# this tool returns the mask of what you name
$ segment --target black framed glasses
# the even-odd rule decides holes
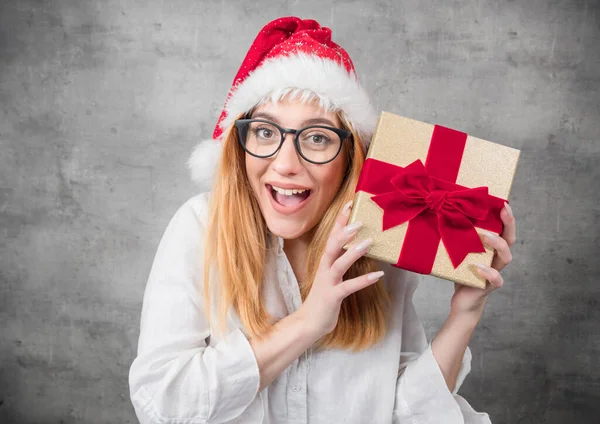
[[[267,158],[276,154],[284,143],[286,133],[294,134],[294,144],[297,151],[302,158],[311,163],[318,164],[325,164],[334,160],[341,150],[343,141],[350,138],[353,133],[349,131],[323,125],[312,125],[298,129],[284,128],[270,121],[262,119],[240,119],[235,121],[235,126],[238,132],[239,141],[245,151],[256,158]]]

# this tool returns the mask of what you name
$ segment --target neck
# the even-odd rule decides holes
[[[288,239],[284,240],[283,250],[287,257],[290,264],[299,283],[300,284],[304,282],[307,277],[307,264],[308,248],[312,240],[313,234],[313,229],[300,237],[295,239]]]

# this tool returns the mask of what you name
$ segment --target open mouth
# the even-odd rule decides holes
[[[267,184],[266,187],[269,192],[276,203],[282,206],[291,207],[299,205],[306,201],[310,197],[311,193],[311,189],[285,189],[277,187]]]

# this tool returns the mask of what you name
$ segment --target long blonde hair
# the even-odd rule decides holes
[[[249,184],[245,167],[245,153],[239,144],[237,131],[232,126],[225,134],[221,159],[216,172],[211,196],[204,262],[204,286],[206,314],[210,321],[211,316],[210,299],[211,294],[210,281],[211,271],[216,271],[219,280],[218,297],[218,319],[224,332],[227,312],[230,307],[234,308],[247,332],[252,335],[260,336],[269,331],[272,325],[262,297],[262,288],[268,244],[268,230],[257,201]],[[352,294],[343,300],[336,328],[319,342],[319,347],[349,349],[356,351],[371,347],[383,338],[387,329],[387,315],[389,307],[389,297],[382,280],[375,284]],[[343,205],[353,198],[355,188],[365,157],[359,136],[348,123],[343,114],[338,112],[338,116],[344,127],[352,132],[353,146],[344,148],[340,154],[346,154],[348,158],[348,168],[340,189],[315,230],[307,256],[308,277],[306,283],[300,286],[301,298],[305,300],[310,291],[319,262],[335,220]],[[375,270],[375,261],[363,257],[353,264],[343,279],[350,279]]]

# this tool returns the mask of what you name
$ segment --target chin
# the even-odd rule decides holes
[[[274,217],[270,217],[270,219],[266,219],[266,225],[270,232],[276,236],[286,240],[290,240],[299,238],[306,234],[311,229],[303,223],[293,219],[288,219],[282,220]]]

